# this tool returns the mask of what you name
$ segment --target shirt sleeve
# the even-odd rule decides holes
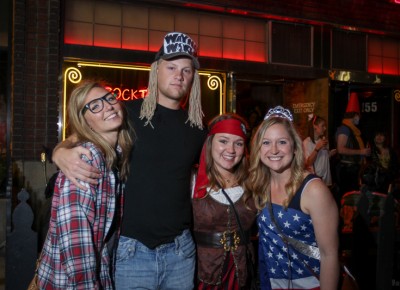
[[[350,135],[350,129],[346,126],[340,126],[337,131],[337,136],[342,134],[348,136]]]
[[[303,143],[303,147],[304,153],[306,159],[310,156],[315,147],[315,143],[314,145],[310,140],[309,137],[305,139],[304,139]]]
[[[101,250],[96,248],[94,241],[94,223],[96,216],[96,204],[97,186],[91,185],[83,183],[89,189],[85,190],[77,188],[70,180],[63,176],[59,183],[60,189],[60,198],[57,213],[58,224],[57,227],[57,234],[59,238],[60,246],[60,254],[61,262],[65,268],[65,272],[68,277],[69,283],[72,289],[99,289],[98,269],[100,262],[98,252]],[[92,152],[93,160],[93,165],[99,168],[99,156]]]
[[[315,147],[315,144],[311,141],[309,137],[308,137],[303,141],[303,145],[304,157],[306,161],[311,154]],[[314,169],[312,165],[308,166],[307,170],[311,171],[309,172],[314,172]]]

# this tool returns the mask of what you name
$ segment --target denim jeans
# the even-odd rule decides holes
[[[194,285],[195,257],[195,245],[189,230],[185,230],[180,236],[176,237],[174,243],[165,244],[161,245],[154,249],[148,248],[137,240],[122,236],[120,237],[116,255],[116,262],[115,281],[116,289],[124,290],[129,289],[148,289],[152,290],[161,289],[176,289],[178,290],[193,289]]]

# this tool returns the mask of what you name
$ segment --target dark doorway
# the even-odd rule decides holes
[[[283,101],[283,85],[279,84],[271,84],[259,82],[243,81],[238,80],[236,84],[236,112],[241,116],[245,118],[249,124],[250,130],[250,135],[263,119],[268,109],[278,105],[282,105]]]

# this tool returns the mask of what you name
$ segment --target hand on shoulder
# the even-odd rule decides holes
[[[67,146],[68,143],[61,146],[57,146],[53,153],[53,160],[60,169],[66,176],[69,179],[78,187],[83,190],[87,189],[83,185],[78,182],[78,179],[91,184],[97,184],[98,180],[101,176],[99,173],[98,169],[90,165],[81,158],[82,155],[84,155],[89,159],[93,158],[92,157],[90,150],[81,146],[71,147]]]

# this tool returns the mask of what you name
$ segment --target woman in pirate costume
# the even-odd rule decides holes
[[[253,252],[250,242],[250,231],[256,216],[256,212],[252,198],[245,198],[244,194],[243,185],[247,175],[248,166],[246,144],[246,126],[244,120],[235,114],[225,114],[216,117],[210,123],[208,136],[203,147],[193,195],[194,227],[194,236],[197,246],[198,284],[196,289],[247,289],[246,281],[247,281],[246,251],[249,247],[253,256]]]

